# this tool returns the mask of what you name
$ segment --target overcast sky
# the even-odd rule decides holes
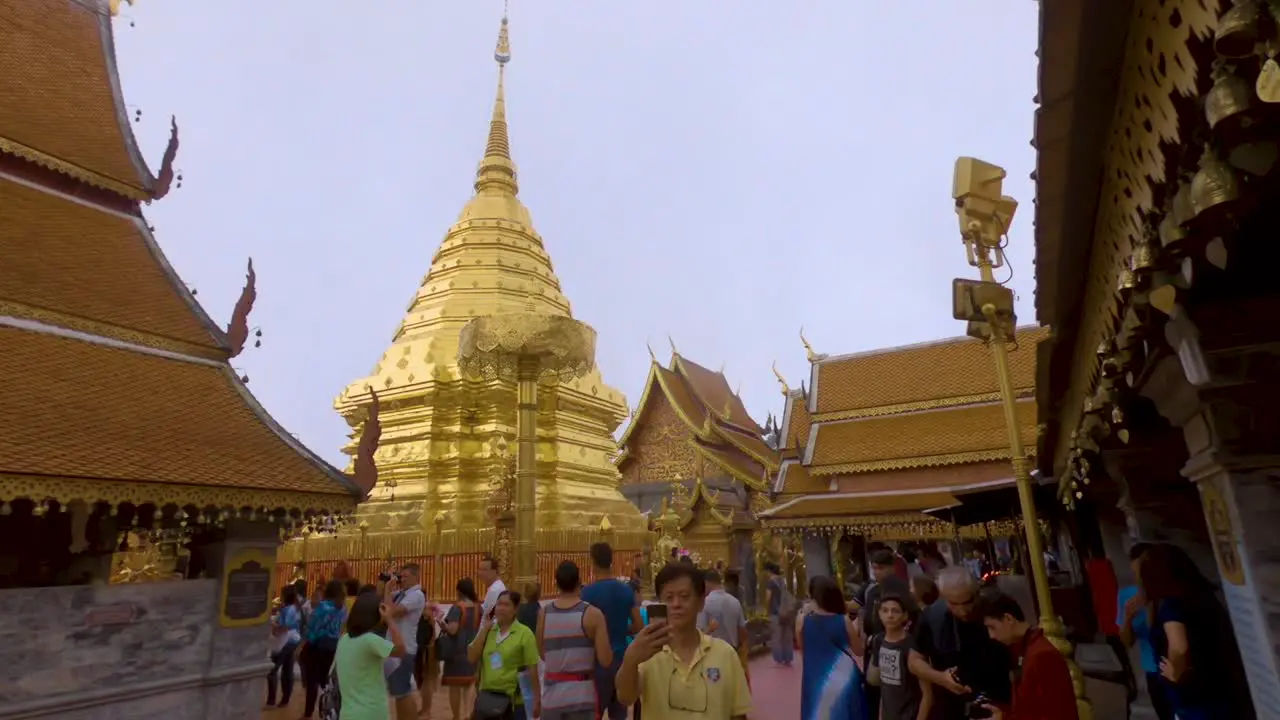
[[[685,356],[726,372],[759,422],[783,405],[770,365],[774,361],[794,387],[809,376],[799,327],[820,353],[845,353],[964,334],[950,315],[950,280],[975,273],[965,262],[949,191],[955,157],[974,155],[1009,169],[1005,192],[1022,202],[1010,248],[1021,321],[1033,321],[1031,139],[1036,75],[1037,3],[995,0],[900,3],[805,0],[798,2],[513,0],[507,110],[522,192],[577,316],[599,330],[598,362],[607,381],[638,403],[649,360],[646,338],[665,360],[669,334]],[[348,383],[369,373],[384,351],[445,232],[470,194],[487,131],[496,77],[493,57],[501,0],[383,0],[373,3],[285,0],[262,3],[142,2],[115,21],[126,102],[143,113],[135,127],[143,152],[157,169],[173,113],[180,124],[182,187],[146,211],[169,258],[214,318],[225,325],[242,285],[245,258],[254,257],[259,297],[250,321],[264,330],[263,344],[233,361],[251,378],[250,389],[284,425],[320,454],[341,465],[346,427],[331,402]]]

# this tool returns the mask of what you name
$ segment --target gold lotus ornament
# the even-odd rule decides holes
[[[1218,155],[1211,146],[1206,145],[1200,161],[1200,166],[1191,183],[1189,197],[1192,214],[1189,223],[1199,230],[1204,230],[1216,235],[1228,226],[1241,198],[1239,180],[1235,173]]]
[[[1237,0],[1234,6],[1226,11],[1219,20],[1214,37],[1213,46],[1215,53],[1221,57],[1234,59],[1245,58],[1253,55],[1259,39],[1259,29],[1258,24],[1261,18],[1261,8],[1258,0]]]

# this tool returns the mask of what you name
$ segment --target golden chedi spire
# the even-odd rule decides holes
[[[534,229],[530,213],[519,200],[516,167],[512,157],[507,116],[505,80],[511,55],[508,18],[504,10],[494,55],[499,73],[483,156],[476,171],[474,193],[445,235],[389,346],[369,376],[353,381],[334,403],[353,429],[353,441],[345,448],[350,454],[369,399],[367,387],[376,389],[384,406],[384,432],[379,455],[380,483],[361,510],[373,533],[409,529],[446,510],[454,528],[487,528],[488,466],[494,462],[495,447],[515,435],[516,395],[464,378],[456,362],[460,329],[475,317],[511,313],[572,314],[541,237]],[[549,402],[540,410],[539,439],[555,452],[539,457],[539,474],[556,480],[539,482],[538,531],[577,527],[594,529],[602,512],[607,513],[620,541],[627,532],[643,528],[644,520],[617,489],[619,475],[611,460],[617,449],[612,434],[629,412],[624,395],[603,381],[597,368],[585,377],[559,386],[553,394],[565,401]]]
[[[484,156],[478,169],[475,187],[477,193],[490,192],[515,196],[518,192],[516,169],[511,157],[505,102],[505,68],[511,57],[507,14],[504,10],[494,57],[498,65],[498,76],[497,89]]]

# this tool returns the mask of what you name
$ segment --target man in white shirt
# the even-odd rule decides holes
[[[488,586],[482,605],[482,617],[487,619],[496,605],[499,595],[508,589],[499,575],[499,562],[491,556],[486,555],[480,562],[477,577]]]
[[[391,608],[388,622],[394,622],[405,646],[404,657],[387,678],[388,692],[396,702],[396,717],[407,718],[415,717],[418,711],[414,699],[413,667],[417,649],[417,625],[426,606],[426,597],[420,585],[420,567],[416,564],[410,563],[401,568],[398,577],[387,583],[387,600]]]

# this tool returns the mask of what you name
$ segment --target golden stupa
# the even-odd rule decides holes
[[[332,538],[311,536],[306,553],[294,546],[282,560],[327,564],[335,561],[431,555],[470,555],[489,551],[497,536],[491,498],[495,477],[503,474],[515,449],[517,397],[514,381],[477,381],[464,375],[457,362],[460,331],[473,318],[504,313],[535,313],[570,317],[571,308],[527,208],[519,200],[516,167],[511,158],[504,95],[504,71],[510,55],[505,14],[495,55],[499,67],[497,92],[485,151],[475,179],[475,193],[446,234],[387,349],[369,375],[352,382],[334,402],[351,427],[353,441],[344,450],[352,455],[371,400],[370,388],[377,392],[383,433],[378,453],[379,483],[357,513],[358,541],[349,529]],[[542,575],[555,566],[544,559],[578,555],[597,539],[609,539],[618,549],[639,553],[647,536],[647,519],[620,493],[614,433],[629,412],[624,393],[604,383],[597,366],[582,378],[544,388],[538,393],[537,442],[537,548]],[[632,566],[631,554],[625,553],[621,565]]]

